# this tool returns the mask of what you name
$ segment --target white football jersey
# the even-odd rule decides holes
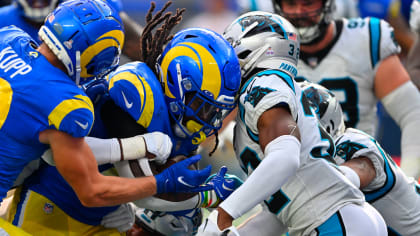
[[[389,229],[397,233],[394,235],[415,236],[420,235],[420,188],[413,178],[408,178],[402,171],[393,161],[391,157],[385,152],[374,138],[363,132],[358,130],[349,128],[343,135],[338,138],[336,144],[337,152],[334,158],[338,165],[346,161],[363,156],[369,158],[375,166],[376,176],[368,186],[362,189],[365,195],[366,200],[374,206],[381,214],[385,220]]]
[[[295,175],[286,182],[278,191],[265,201],[267,206],[288,229],[291,235],[305,235],[325,221],[340,208],[347,204],[364,202],[363,194],[348,181],[327,159],[331,159],[330,153],[334,153],[334,145],[326,132],[320,129],[316,118],[300,88],[295,82],[291,76],[279,70],[266,70],[257,74],[246,82],[240,92],[238,114],[236,120],[237,124],[235,128],[234,137],[235,152],[243,169],[249,174],[255,169],[264,158],[264,154],[259,145],[259,135],[257,125],[258,120],[262,113],[275,106],[288,106],[297,123],[301,138],[300,166]],[[278,161],[282,161],[280,156]]]
[[[374,79],[376,68],[382,60],[391,55],[399,53],[400,49],[394,38],[393,30],[389,24],[382,20],[375,18],[357,18],[348,20],[346,19],[336,20],[337,30],[338,35],[330,49],[323,52],[326,56],[319,58],[304,53],[300,53],[306,60],[299,60],[297,79],[303,78],[312,82],[318,83],[331,90],[339,100],[345,116],[346,127],[353,127],[364,131],[371,135],[375,134],[377,122],[376,111],[376,105],[378,100],[375,96],[374,91]]]

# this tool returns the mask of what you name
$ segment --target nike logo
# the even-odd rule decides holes
[[[224,185],[226,184],[224,182],[222,185],[222,188],[228,191],[234,191],[234,189],[230,188]]]
[[[87,122],[84,124],[83,124],[77,120],[73,121],[83,129],[87,129],[88,125],[88,122]]]
[[[129,102],[126,97],[123,91],[121,91],[125,104],[125,106],[128,108],[126,109],[130,109],[133,105],[133,102],[129,103]]]
[[[184,185],[192,188],[196,187],[187,183],[183,180],[184,178],[184,176],[180,176],[180,178],[179,176],[177,180],[179,180],[177,181]]]

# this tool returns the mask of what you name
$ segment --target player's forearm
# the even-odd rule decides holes
[[[86,183],[83,189],[80,189],[76,192],[83,205],[90,207],[94,207],[111,206],[133,201],[151,196],[156,194],[156,181],[154,177],[128,178],[124,178],[112,176],[101,176],[98,180]]]
[[[417,38],[415,42],[408,55],[407,62],[407,70],[409,74],[411,79],[418,89],[420,89],[420,56],[419,58],[420,52],[420,38],[419,40],[420,35],[418,32],[417,34]]]
[[[277,138],[267,145],[266,150],[266,155],[263,160],[245,182],[224,201],[220,205],[227,213],[235,219],[242,215],[280,189],[283,184],[295,173],[299,166],[300,142],[293,136],[289,135],[285,135]]]
[[[420,119],[417,118],[420,117],[420,94],[411,81],[409,81],[399,87],[383,98],[382,102],[385,108],[391,116],[397,123],[400,126],[402,135],[401,140],[402,167],[406,174],[411,176],[418,177],[420,171],[420,167],[411,164],[407,165],[404,164],[405,160],[414,159],[420,159]],[[406,167],[410,169],[409,172]]]

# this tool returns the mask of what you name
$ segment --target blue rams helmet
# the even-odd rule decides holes
[[[117,12],[105,2],[100,0],[70,0],[61,4],[49,15],[48,15],[44,24],[39,31],[39,35],[42,40],[65,66],[69,75],[77,84],[86,82],[96,77],[101,77],[114,69],[118,66],[120,55],[124,40],[124,33],[123,24]]]
[[[310,105],[314,110],[321,125],[333,138],[334,140],[338,137],[343,133],[344,133],[345,127],[341,106],[339,102],[336,98],[333,93],[326,88],[318,84],[305,81],[298,83],[302,89]]]
[[[37,22],[42,23],[47,15],[55,9],[59,3],[63,2],[65,0],[15,0],[15,4],[17,3],[18,7],[22,10],[24,17],[34,22]]]
[[[179,31],[169,43],[158,60],[158,69],[161,82],[164,88],[165,98],[167,104],[172,118],[176,121],[175,132],[178,136],[182,136],[192,138],[192,144],[198,144],[202,142],[216,131],[221,128],[223,119],[235,108],[236,102],[235,98],[240,85],[241,76],[239,62],[231,45],[220,35],[212,31],[201,28],[191,28]]]

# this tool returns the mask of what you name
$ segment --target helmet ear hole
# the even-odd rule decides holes
[[[167,81],[170,85],[174,85],[174,81],[171,74],[172,73],[168,73],[167,77]]]
[[[253,51],[249,50],[246,50],[238,54],[238,58],[240,59],[244,59],[248,57],[248,55]]]

